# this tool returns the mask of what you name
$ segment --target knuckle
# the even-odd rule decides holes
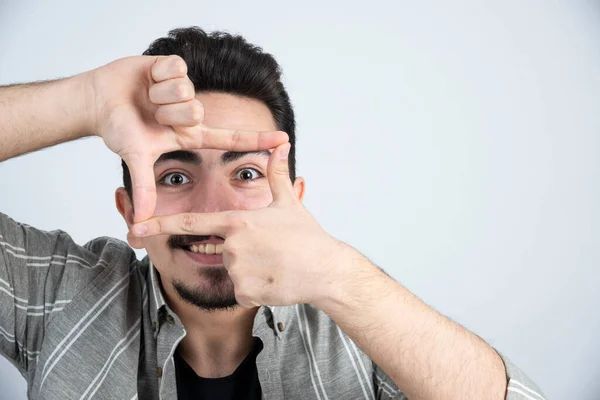
[[[230,213],[226,216],[226,224],[230,227],[235,230],[240,230],[248,227],[249,223],[249,222],[246,217],[244,217],[241,213],[237,213],[234,212]]]
[[[210,133],[210,129],[208,127],[200,125],[202,126],[196,126],[196,134],[200,137],[207,135]]]
[[[193,232],[194,229],[196,224],[196,217],[192,214],[185,214],[181,217],[180,224],[180,228],[185,232]]]
[[[204,117],[204,108],[202,104],[198,101],[194,101],[191,105],[190,114],[191,120],[195,122],[202,122]]]
[[[172,66],[171,66],[173,73],[180,76],[183,75],[187,74],[188,70],[186,62],[179,56],[175,55],[173,56],[172,57]]]
[[[236,292],[240,290],[241,289],[243,284],[243,280],[239,280],[238,277],[238,269],[232,266],[229,266],[227,270],[228,274],[230,278],[234,284],[234,287]]]
[[[242,139],[241,134],[239,131],[235,131],[231,137],[231,148],[232,150],[236,150],[239,149]]]
[[[158,107],[156,111],[155,112],[155,117],[156,121],[160,124],[165,124],[166,120],[166,117],[164,107]]]
[[[251,302],[251,294],[249,293],[246,285],[240,282],[238,282],[238,283],[235,287],[235,294],[237,301],[241,304],[247,304]]]
[[[230,275],[235,274],[236,269],[235,266],[238,259],[237,254],[239,250],[236,246],[231,244],[226,241],[223,250],[223,258],[225,263],[230,266],[228,270]]]
[[[134,191],[135,192],[145,192],[143,193],[149,192],[153,189],[152,188],[149,184],[142,182],[136,182],[132,184],[132,188]]]
[[[176,96],[180,99],[184,99],[189,97],[189,85],[186,83],[178,83],[175,87],[175,92]]]
[[[163,225],[161,220],[159,219],[158,219],[154,222],[156,223],[155,227],[156,225],[157,232],[163,232]]]
[[[249,300],[248,296],[238,293],[237,289],[235,293],[236,302],[242,307],[246,306],[250,303]]]
[[[148,91],[148,96],[149,98],[152,103],[156,103],[157,99],[157,89],[156,85],[152,85]]]
[[[281,163],[281,164],[277,166],[274,170],[275,173],[279,175],[289,175],[289,171],[287,165],[287,163]]]
[[[172,55],[164,57],[164,69],[166,73],[173,77],[176,76],[180,76],[187,73],[188,69],[187,70],[187,65],[184,59],[179,56],[175,54],[170,54]]]

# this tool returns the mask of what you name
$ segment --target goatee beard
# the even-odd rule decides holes
[[[194,286],[187,284],[180,280],[173,280],[172,284],[179,297],[186,302],[195,306],[204,311],[214,312],[217,311],[234,310],[239,307],[235,295],[233,283],[224,267],[204,267],[197,272],[204,282]]]

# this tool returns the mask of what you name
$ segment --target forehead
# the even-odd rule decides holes
[[[196,94],[196,98],[204,105],[204,125],[216,128],[233,129],[255,131],[270,131],[277,130],[272,114],[266,105],[258,100],[246,97],[223,93],[213,92],[202,92]],[[199,166],[202,162],[220,161],[221,164],[226,164],[237,160],[246,155],[253,155],[260,156],[267,161],[270,151],[245,152],[243,153],[211,149],[200,149],[202,150],[178,151],[163,154],[154,166],[158,167],[169,161],[177,161]]]
[[[277,130],[273,115],[265,104],[258,100],[246,97],[223,93],[211,92],[199,93],[195,97],[204,105],[204,125],[215,128],[236,129],[256,131],[268,131]]]

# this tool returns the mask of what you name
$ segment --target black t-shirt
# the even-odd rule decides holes
[[[232,374],[226,377],[220,378],[203,378],[198,376],[195,372],[180,355],[178,351],[175,352],[174,359],[176,371],[176,380],[177,384],[178,400],[261,400],[261,391],[256,364],[256,356],[259,354],[263,347],[262,341],[256,337],[254,346],[249,354]]]

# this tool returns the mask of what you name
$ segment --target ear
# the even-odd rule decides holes
[[[122,216],[127,224],[128,230],[130,230],[134,223],[134,211],[132,202],[124,187],[121,187],[116,190],[115,194],[115,198],[116,206],[119,212]],[[142,238],[131,236],[133,235],[128,235],[128,242],[133,248],[140,249],[144,247]]]
[[[302,177],[297,177],[295,180],[293,185],[297,198],[302,202],[304,196],[305,190],[305,184],[306,186],[305,179]]]

